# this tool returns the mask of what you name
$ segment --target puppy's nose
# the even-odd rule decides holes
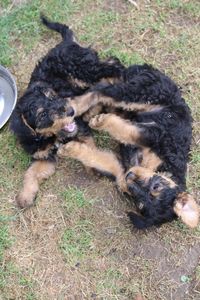
[[[131,170],[130,172],[128,172],[125,179],[127,180],[125,181],[134,181],[136,178],[135,172],[134,174]]]
[[[67,110],[66,115],[67,113],[67,116],[73,117],[75,113],[74,109],[71,107],[70,106]]]

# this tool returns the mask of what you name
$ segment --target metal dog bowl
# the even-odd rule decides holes
[[[17,100],[17,89],[16,84],[14,79],[10,73],[7,69],[0,65],[0,127],[1,129],[8,120],[16,104]]]

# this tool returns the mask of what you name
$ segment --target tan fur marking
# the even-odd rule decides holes
[[[149,169],[153,171],[156,171],[159,166],[162,162],[162,160],[153,152],[152,152],[150,148],[143,148],[142,151],[143,159],[141,163],[141,166]]]
[[[146,168],[139,166],[135,166],[131,168],[130,168],[127,173],[132,172],[133,172],[138,179],[146,181],[150,181],[148,180],[155,175],[158,175],[157,173],[152,170],[148,168]],[[174,188],[176,185],[174,181],[170,178],[166,177],[164,174],[160,173],[159,174],[159,176],[163,177],[168,183],[169,187]]]
[[[59,119],[55,119],[53,125],[51,127],[39,129],[36,129],[36,132],[41,134],[45,136],[49,136],[56,135],[60,130],[64,128],[64,126],[69,124],[73,122],[74,118],[75,117],[67,117],[65,118]]]
[[[45,110],[43,109],[45,108],[41,107],[39,108],[38,108],[36,113],[37,115]]]
[[[96,145],[93,137],[91,136],[79,136],[78,140],[82,143],[86,144],[88,147],[92,148],[96,148]]]
[[[70,104],[73,108],[76,116],[80,116],[81,115],[87,111],[92,107],[98,104],[99,103],[98,99],[98,95],[91,92],[83,95],[79,96],[76,97],[71,100]]]
[[[140,133],[138,128],[131,123],[130,121],[122,119],[122,118],[114,114],[102,114],[98,115],[92,119],[91,120],[89,124],[91,128],[93,128],[97,130],[102,130],[106,131],[114,138],[124,144],[135,144],[139,138],[140,137]]]
[[[37,160],[40,160],[47,159],[49,155],[49,151],[50,151],[52,147],[50,146],[46,146],[48,147],[44,150],[38,150],[38,151],[34,153],[33,158]]]
[[[56,96],[56,92],[52,89],[51,88],[47,88],[44,92],[45,96],[51,99],[52,98]]]
[[[199,221],[200,209],[198,205],[190,194],[184,192],[179,194],[175,203],[174,207],[174,211],[182,220],[185,224],[192,228],[194,228],[198,225]]]
[[[93,137],[91,136],[79,136],[78,140],[80,140],[78,141],[85,144],[89,147],[92,148],[96,148],[96,145]],[[84,164],[85,170],[88,173],[86,174],[92,175],[94,174],[94,170],[90,167],[85,165]]]
[[[68,79],[71,84],[77,86],[81,88],[85,88],[90,87],[90,84],[85,82],[82,80],[80,80],[71,76],[70,75],[69,79]]]
[[[97,104],[97,105],[91,108],[83,115],[83,119],[85,122],[89,122],[91,119],[92,118],[97,115],[101,113],[103,106],[102,104]]]
[[[51,162],[45,161],[36,161],[32,163],[32,164],[28,169],[25,174],[23,182],[23,186],[21,190],[16,199],[16,201],[19,207],[24,208],[29,206],[33,204],[33,202],[39,189],[39,185],[43,180],[48,178],[50,176],[55,172],[55,164]]]
[[[90,108],[94,106],[99,103],[101,103],[104,105],[110,106],[118,108],[121,108],[128,111],[150,111],[159,109],[163,108],[159,105],[142,104],[138,103],[126,103],[122,101],[119,101],[119,102],[114,99],[110,97],[104,96],[96,92],[89,92],[89,93],[79,96],[76,97],[71,100],[71,106],[74,108],[76,116],[82,115],[84,113]]]
[[[34,135],[36,135],[36,133],[34,129],[28,124],[23,114],[21,116],[23,122],[29,129],[32,133]]]
[[[103,151],[96,148],[92,148],[85,144],[77,142],[72,141],[60,147],[58,151],[58,156],[63,157],[70,157],[76,159],[80,161],[86,166],[111,174],[116,177],[117,184],[118,184],[120,188],[124,191],[126,191],[127,187],[124,178],[124,172],[122,167],[114,153],[110,151]]]
[[[114,77],[106,77],[108,78],[103,78],[99,81],[102,83],[115,84],[120,82],[120,78]]]

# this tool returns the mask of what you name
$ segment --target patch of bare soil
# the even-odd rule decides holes
[[[122,13],[127,12],[128,8],[128,3],[131,4],[127,1],[115,0],[106,0],[108,1],[104,1],[104,8],[109,11],[110,11],[110,10],[115,12]]]
[[[132,207],[125,199],[123,195],[119,194],[111,181],[102,177],[88,175],[80,164],[69,161],[60,161],[57,168],[57,173],[44,184],[39,195],[37,205],[24,212],[20,213],[18,219],[11,224],[11,233],[15,239],[13,246],[7,251],[7,259],[12,260],[19,270],[30,279],[34,293],[40,300],[71,299],[133,299],[138,290],[148,300],[163,300],[198,299],[199,295],[195,292],[198,288],[193,280],[194,271],[198,263],[200,252],[200,246],[199,237],[176,222],[143,232],[132,229],[126,216],[126,211]],[[82,261],[78,261],[72,264],[63,253],[60,248],[61,239],[64,231],[74,225],[77,219],[86,220],[91,223],[92,246],[88,251]],[[31,73],[37,60],[47,52],[47,48],[55,45],[55,40],[51,39],[47,43],[45,39],[28,57],[24,57],[22,61],[13,71],[17,79],[20,94],[27,85]],[[70,214],[66,212],[61,192],[70,186],[74,186],[86,191],[87,199],[95,199],[92,205]],[[27,299],[14,281],[9,287],[8,299]],[[187,283],[180,280],[183,275],[189,278]]]

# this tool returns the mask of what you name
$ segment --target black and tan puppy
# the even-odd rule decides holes
[[[121,156],[122,166],[113,154],[94,149],[90,151],[88,146],[73,142],[59,149],[59,156],[67,155],[78,159],[89,166],[111,174],[115,177],[120,188],[131,196],[141,215],[131,212],[129,216],[133,224],[138,228],[142,229],[174,220],[177,216],[181,217],[182,221],[191,227],[197,226],[199,219],[199,208],[191,195],[185,192],[186,186],[186,170],[192,135],[192,120],[189,108],[182,97],[180,91],[174,82],[164,74],[148,65],[136,66],[125,69],[120,82],[112,85],[100,84],[91,92],[76,98],[72,105],[77,114],[83,113],[83,108],[88,109],[92,104],[102,103],[109,106],[120,107],[124,110],[123,117],[115,114],[100,114],[91,119],[90,125],[93,129],[106,131],[121,144]],[[91,154],[92,160],[87,156],[88,150]],[[104,158],[109,155],[109,160]]]
[[[32,74],[28,87],[24,94],[19,100],[11,118],[11,130],[14,132],[22,146],[28,153],[32,155],[33,162],[25,174],[24,181],[22,189],[17,197],[17,202],[20,207],[26,207],[32,205],[38,191],[39,185],[42,180],[47,178],[54,173],[55,169],[56,153],[58,143],[65,143],[73,139],[80,140],[93,146],[92,136],[89,128],[81,117],[75,118],[74,111],[67,98],[77,96],[82,94],[94,84],[102,80],[110,80],[111,75],[113,79],[120,77],[123,66],[115,60],[111,59],[106,61],[101,61],[95,51],[89,47],[82,47],[75,41],[73,33],[66,25],[51,22],[42,16],[42,21],[47,27],[60,33],[63,39],[57,46],[49,51],[46,56],[39,61]]]

